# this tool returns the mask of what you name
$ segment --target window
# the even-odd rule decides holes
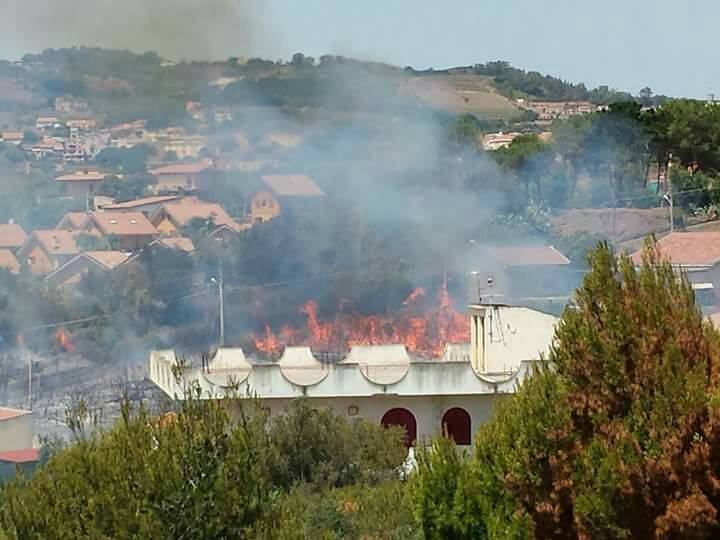
[[[471,419],[467,411],[461,408],[451,408],[443,414],[442,423],[442,430],[444,435],[453,439],[457,445],[471,445]]]
[[[261,201],[261,206],[262,208],[266,208],[267,206],[267,200],[263,199]]]
[[[415,416],[409,410],[402,408],[395,408],[386,412],[381,421],[381,424],[386,427],[397,426],[404,428],[405,432],[405,446],[409,447],[413,446],[417,438],[417,428]]]
[[[33,256],[29,256],[27,259],[28,264],[30,265],[34,265],[36,261],[36,258]]]
[[[192,177],[188,176],[187,178],[186,176],[185,182],[186,188],[192,188],[193,184]]]

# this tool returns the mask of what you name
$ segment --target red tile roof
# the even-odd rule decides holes
[[[165,195],[161,196],[157,196],[147,197],[139,199],[102,206],[102,210],[128,210],[147,205],[157,204],[169,202],[177,200],[182,197],[179,195]]]
[[[189,253],[195,250],[193,242],[190,238],[179,236],[174,237],[167,237],[159,239],[159,242],[168,247],[174,249],[178,249]]]
[[[110,270],[124,263],[130,256],[130,254],[120,251],[88,251],[83,254],[93,259],[100,264]]]
[[[0,421],[6,420],[27,415],[32,414],[31,411],[28,411],[10,408],[0,407]]]
[[[0,452],[0,462],[4,462],[18,464],[32,463],[38,461],[40,452],[39,449],[30,448],[30,449]]]
[[[67,212],[55,228],[58,229],[65,229],[78,230],[82,228],[87,218],[87,213],[83,212]]]
[[[672,264],[686,266],[711,266],[720,261],[720,232],[706,231],[708,232],[674,232],[660,239],[657,243],[661,256],[668,259]],[[638,264],[642,263],[642,248],[631,255],[634,263]]]
[[[213,163],[208,159],[192,163],[180,163],[167,165],[150,171],[151,174],[156,175],[167,175],[190,174],[197,174],[211,167]]]
[[[7,248],[18,248],[24,243],[27,238],[27,235],[23,229],[18,224],[0,224],[0,247]]]
[[[0,249],[0,267],[9,271],[13,273],[18,273],[20,270],[20,264],[19,262],[11,250],[7,249]]]
[[[489,248],[490,255],[501,263],[506,266],[540,266],[563,265],[569,265],[570,261],[560,252],[552,246],[505,246]]]
[[[107,235],[128,236],[147,236],[157,234],[157,230],[142,212],[93,212],[90,217],[100,232]]]
[[[78,172],[56,177],[54,181],[61,182],[68,182],[91,181],[99,182],[104,180],[107,175],[106,173],[97,171],[78,171]]]
[[[164,212],[176,226],[182,226],[186,225],[193,219],[198,218],[206,220],[212,218],[215,224],[219,226],[226,225],[234,229],[238,229],[238,224],[230,217],[222,206],[216,203],[205,202],[194,198],[186,198],[162,206],[153,216],[153,222],[157,224],[159,222],[157,216]]]
[[[21,252],[30,244],[33,239],[37,241],[49,255],[75,255],[80,251],[76,243],[76,238],[80,231],[52,230],[36,230],[30,236],[23,246],[20,251]]]
[[[276,195],[284,197],[295,197],[322,196],[326,195],[310,176],[302,174],[295,175],[265,175],[260,178],[267,184]]]

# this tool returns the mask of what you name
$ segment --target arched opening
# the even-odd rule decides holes
[[[469,413],[463,409],[457,408],[452,408],[445,412],[442,419],[442,425],[443,433],[454,440],[457,445],[471,445],[471,419]]]
[[[381,421],[381,424],[386,427],[395,426],[403,427],[405,431],[405,443],[406,447],[410,447],[414,445],[417,437],[417,431],[416,420],[414,416],[409,410],[402,408],[395,408],[386,412]]]

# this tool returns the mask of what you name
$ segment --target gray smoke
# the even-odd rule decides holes
[[[21,0],[6,0],[2,5],[7,16],[0,19],[0,51],[12,51],[15,55],[50,47],[99,46],[110,48],[124,48],[141,52],[151,50],[171,59],[222,59],[227,57],[248,55],[265,41],[268,32],[260,22],[261,3],[254,0],[127,0],[120,2],[113,0],[38,0],[32,3]]]

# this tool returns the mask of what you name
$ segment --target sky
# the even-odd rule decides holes
[[[0,19],[0,57],[13,58],[48,47],[95,45],[143,50],[153,49],[170,58],[226,58],[230,56],[288,58],[298,51],[309,55],[338,54],[420,68],[438,68],[504,59],[516,66],[595,86],[603,84],[635,93],[647,85],[657,93],[705,98],[710,93],[720,94],[720,72],[714,69],[716,24],[720,21],[720,3],[715,0],[608,0],[597,2],[582,0],[344,0],[80,0],[3,0],[7,15]]]

